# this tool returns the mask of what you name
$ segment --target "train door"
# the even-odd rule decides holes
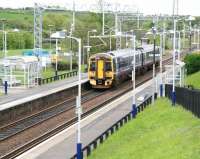
[[[99,60],[97,61],[98,69],[98,79],[103,79],[104,77],[104,60]]]

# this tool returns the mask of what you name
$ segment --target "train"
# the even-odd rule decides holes
[[[121,49],[104,53],[98,53],[94,55],[91,56],[88,61],[88,74],[89,82],[92,87],[92,88],[103,89],[114,87],[118,85],[123,81],[131,77],[131,74],[133,69],[133,65],[134,53],[135,55],[135,65],[136,75],[143,74],[147,71],[151,69],[152,69],[153,62],[154,46],[149,44],[147,44],[137,48],[135,50],[131,49]],[[159,63],[159,59],[160,49],[156,45],[155,50],[155,55],[156,53],[155,59],[156,67]]]

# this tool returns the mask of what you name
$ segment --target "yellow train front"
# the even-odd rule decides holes
[[[93,88],[110,88],[112,86],[114,77],[113,64],[112,56],[108,54],[103,53],[99,53],[99,54],[94,55],[89,58],[89,60],[88,75],[90,83]]]

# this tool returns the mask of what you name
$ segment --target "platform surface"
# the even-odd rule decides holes
[[[8,89],[8,95],[6,95],[0,96],[0,111],[7,109],[10,107],[27,102],[41,97],[44,96],[64,90],[74,86],[78,85],[78,76],[74,76],[76,77],[72,77],[62,80],[39,86],[33,88],[25,89]],[[82,74],[82,83],[86,83],[88,80],[88,78],[87,73],[83,73],[85,74]]]
[[[121,118],[131,111],[132,103],[132,98],[133,92],[131,91],[114,101],[108,104],[104,107],[92,114],[85,118],[81,122],[81,140],[84,146],[89,143],[115,123]],[[77,123],[68,128],[51,138],[42,143],[30,150],[16,158],[19,159],[53,159],[57,158],[62,159],[67,159],[71,157],[75,154],[76,150],[77,132],[76,133],[77,127]],[[150,96],[152,89],[151,84],[152,86],[152,79],[136,89],[136,99],[142,96],[146,95]],[[138,105],[140,101],[137,100]]]

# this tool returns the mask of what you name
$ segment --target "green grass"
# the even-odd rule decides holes
[[[9,21],[10,20],[23,21],[27,20],[31,21],[33,18],[32,12],[25,11],[25,12],[18,10],[19,11],[15,10],[17,11],[2,10],[0,12],[0,18],[7,18],[5,19]]]
[[[45,78],[46,78],[50,77],[55,76],[55,72],[54,68],[50,67],[47,67],[46,71],[45,68],[42,73],[42,77]],[[58,75],[63,74],[71,71],[66,71],[68,70],[64,71],[58,71]]]
[[[189,85],[193,85],[195,88],[200,89],[200,70],[199,72],[192,74],[186,77],[186,84]]]
[[[51,77],[55,75],[55,69],[51,67],[47,67],[46,71],[45,68],[42,73],[42,77],[45,78]],[[65,70],[67,71],[58,71],[58,74],[63,74],[69,72],[70,72],[70,70]],[[85,69],[87,67],[85,66],[84,68],[84,65],[81,65],[81,70],[83,73]],[[74,70],[73,70],[72,71],[76,71]]]
[[[18,56],[22,55],[22,52],[26,50],[29,50],[27,49],[19,49],[15,50],[8,50],[7,55],[8,56]],[[4,52],[2,51],[0,51],[0,58],[3,58],[4,56]]]
[[[172,108],[170,101],[166,99],[160,99],[156,101],[155,105],[148,108],[143,112],[137,115],[137,118],[128,123],[96,149],[88,159],[200,159],[200,120],[195,117],[189,112],[185,111],[182,107],[177,106]]]

